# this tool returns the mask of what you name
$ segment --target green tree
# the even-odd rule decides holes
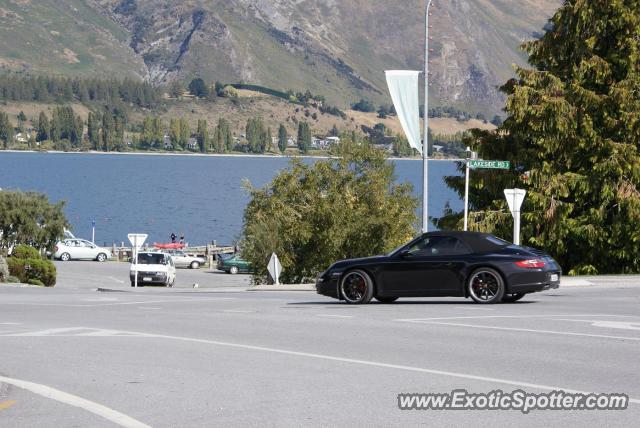
[[[209,138],[207,120],[198,120],[197,126],[197,130],[196,135],[198,146],[201,152],[205,153],[209,151]]]
[[[259,189],[249,187],[251,199],[244,213],[242,256],[251,262],[256,269],[255,280],[261,282],[267,279],[266,265],[272,252],[277,253],[283,266],[282,281],[296,283],[312,279],[336,260],[385,253],[407,241],[415,234],[417,200],[412,195],[412,185],[396,183],[393,163],[387,162],[383,153],[367,145],[345,139],[334,153],[335,158],[308,164],[298,159],[292,160],[288,169],[281,172],[266,187]]]
[[[230,126],[229,122],[224,118],[220,118],[217,125],[215,130],[214,137],[213,145],[216,152],[221,153],[229,150],[229,140],[232,139],[231,133]]]
[[[278,147],[281,153],[284,153],[286,150],[288,142],[288,136],[286,128],[283,124],[280,124],[278,132]]]
[[[2,141],[4,149],[7,149],[13,141],[14,133],[14,129],[9,120],[8,115],[4,112],[0,112],[0,140]]]
[[[172,146],[176,148],[180,146],[180,120],[176,118],[171,118],[169,126],[169,135]]]
[[[101,144],[101,133],[102,125],[101,127],[102,119],[100,113],[89,112],[88,117],[87,125],[88,131],[87,130],[89,142],[92,150],[100,150],[102,145]]]
[[[307,122],[300,122],[298,126],[297,144],[299,149],[302,154],[307,154],[311,146],[312,140],[311,132],[309,126]]]
[[[49,119],[48,118],[44,111],[41,111],[39,115],[37,126],[37,134],[36,141],[40,142],[49,139],[50,129]]]
[[[153,148],[155,140],[154,127],[154,122],[152,116],[146,116],[143,122],[142,128],[142,132],[140,138],[140,143],[141,147],[145,149],[149,149]]]
[[[164,139],[165,131],[163,122],[160,117],[154,117],[152,123],[153,140],[152,145],[156,148],[160,150],[164,150]]]
[[[25,193],[17,191],[6,191],[0,191],[0,248],[5,249],[12,245],[21,244],[29,245],[44,249],[52,249],[53,245],[62,237],[64,229],[70,226],[63,212],[64,202],[60,202],[56,204],[51,204],[45,195],[31,192]]]
[[[194,78],[190,83],[188,88],[190,93],[194,96],[201,98],[206,98],[209,94],[209,89],[203,79],[199,78]]]
[[[179,125],[180,130],[179,137],[179,144],[183,149],[187,148],[188,143],[191,136],[191,131],[188,120],[184,117],[179,119]]]
[[[640,272],[640,192],[638,188],[640,181],[640,43],[640,0],[622,0],[618,1],[585,1],[565,2],[551,20],[547,31],[540,39],[524,45],[533,69],[517,68],[517,77],[502,87],[507,96],[505,121],[496,132],[475,131],[469,142],[482,158],[510,160],[513,166],[509,173],[483,170],[473,172],[471,199],[471,229],[496,231],[503,236],[510,236],[511,220],[502,192],[503,188],[520,187],[528,191],[522,210],[522,242],[549,251],[569,274]],[[459,227],[461,215],[452,213],[441,223],[449,227]],[[461,193],[462,179],[448,178],[449,184]]]

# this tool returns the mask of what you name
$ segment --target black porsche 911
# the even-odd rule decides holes
[[[531,248],[514,245],[490,234],[471,232],[429,232],[386,255],[340,261],[335,263],[319,276],[316,282],[317,293],[339,299],[351,304],[366,304],[373,298],[383,303],[391,303],[401,297],[470,297],[477,303],[515,302],[529,293],[560,287],[561,268],[554,259],[544,252]]]

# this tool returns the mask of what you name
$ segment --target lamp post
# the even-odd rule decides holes
[[[423,207],[422,218],[422,232],[424,233],[428,232],[428,222],[429,220],[428,213],[428,150],[429,146],[428,141],[428,134],[429,130],[428,123],[429,82],[429,17],[432,0],[427,0],[425,12],[425,53],[424,88],[425,92],[424,99],[424,126],[423,151],[423,199],[422,203]]]

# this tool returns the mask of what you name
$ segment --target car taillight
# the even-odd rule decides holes
[[[519,261],[514,263],[521,268],[528,268],[532,269],[537,268],[541,268],[545,266],[546,265],[544,261],[540,259],[528,259],[526,260]]]

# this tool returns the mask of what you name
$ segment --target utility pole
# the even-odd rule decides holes
[[[429,219],[428,214],[428,147],[429,149],[428,136],[429,131],[428,122],[429,84],[429,17],[432,0],[427,0],[425,12],[425,53],[424,88],[425,93],[424,98],[424,127],[423,150],[423,194],[422,209],[422,232],[424,233],[428,232],[428,223]]]

